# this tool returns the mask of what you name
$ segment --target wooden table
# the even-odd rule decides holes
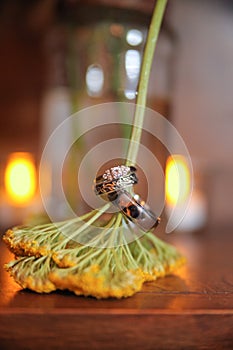
[[[97,300],[93,298],[77,297],[70,293],[57,292],[47,295],[41,295],[21,289],[2,268],[2,264],[13,256],[1,245],[0,270],[0,349],[90,349],[233,349],[233,265],[232,252],[233,232],[232,228],[222,229],[208,230],[195,234],[176,234],[164,237],[170,242],[176,245],[188,258],[188,264],[180,270],[177,276],[170,276],[145,285],[141,292],[130,298],[122,300]]]

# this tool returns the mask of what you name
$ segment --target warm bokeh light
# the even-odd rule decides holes
[[[29,153],[13,153],[9,158],[6,169],[5,174],[5,186],[7,195],[10,200],[16,204],[22,204],[20,205],[26,204],[32,199],[35,193],[36,187],[36,172],[34,163],[32,157]]]
[[[166,203],[173,206],[177,204],[182,204],[187,198],[190,192],[190,172],[185,157],[178,155],[173,155],[168,157],[166,164],[165,179],[165,183]]]

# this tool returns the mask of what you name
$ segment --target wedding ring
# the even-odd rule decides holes
[[[94,182],[94,190],[96,195],[100,195],[113,203],[117,207],[119,208],[125,217],[134,223],[144,231],[147,232],[156,227],[159,223],[160,219],[141,198],[137,195],[132,195],[124,189],[139,182],[135,173],[137,169],[133,166],[126,166],[122,165],[120,166],[114,167],[106,170],[103,175],[97,177]]]
[[[113,204],[117,206],[128,219],[133,222],[145,232],[149,231],[157,226],[160,222],[160,218],[155,214],[151,210],[147,204],[137,195],[132,196],[131,194],[124,190],[120,190],[122,191],[117,192],[117,196],[113,201],[112,199]]]
[[[118,191],[135,184],[139,181],[135,173],[136,172],[136,168],[132,166],[127,167],[127,166],[122,165],[108,169],[107,169],[103,175],[97,177],[94,182],[94,190],[97,195],[106,196],[107,194],[107,199],[111,201],[116,200]]]
[[[122,177],[124,177],[132,173],[134,173],[136,172],[136,168],[133,166],[129,166],[121,165],[119,166],[113,167],[109,169],[105,170],[104,174],[99,176],[95,179],[95,183],[110,182],[114,180],[116,180]]]
[[[99,195],[109,194],[120,190],[133,185],[137,183],[138,181],[137,177],[135,173],[131,173],[126,176],[123,176],[115,180],[110,181],[106,182],[96,183],[94,189],[96,194]]]

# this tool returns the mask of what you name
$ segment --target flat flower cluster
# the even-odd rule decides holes
[[[30,227],[17,227],[7,231],[3,238],[10,251],[15,254],[15,259],[4,266],[18,284],[24,288],[28,288],[39,293],[47,293],[57,290],[69,290],[78,295],[91,296],[99,299],[112,297],[119,298],[128,297],[140,291],[144,282],[153,281],[158,278],[174,272],[178,267],[184,263],[184,259],[175,248],[165,243],[149,232],[145,234],[141,232],[141,236],[134,239],[129,243],[126,238],[125,227],[131,231],[132,237],[135,233],[132,225],[127,225],[126,219],[119,213],[114,215],[105,222],[100,218],[103,212],[95,210],[82,217],[58,223],[53,223]],[[85,237],[89,237],[89,244],[80,243]],[[102,230],[94,236],[93,232],[100,226]]]

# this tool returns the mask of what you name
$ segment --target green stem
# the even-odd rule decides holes
[[[94,216],[82,225],[79,229],[75,231],[65,239],[57,246],[56,245],[56,250],[61,249],[70,241],[73,239],[86,229],[93,223],[110,207],[110,203],[107,203],[101,208],[97,212]]]
[[[146,101],[148,86],[151,68],[154,54],[161,25],[167,1],[168,0],[157,0],[157,1],[152,18],[148,34],[143,57],[142,65],[139,82],[138,89],[138,93],[136,103],[136,108],[135,110],[133,127],[126,159],[126,165],[130,165],[135,164],[139,148],[139,145],[141,137]]]

